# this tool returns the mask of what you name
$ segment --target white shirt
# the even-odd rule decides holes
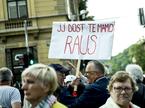
[[[7,108],[11,108],[11,105],[16,102],[20,102],[21,104],[21,96],[19,90],[17,88],[9,86],[0,86],[0,105],[3,107]]]
[[[111,97],[109,97],[106,102],[105,104],[98,108],[120,108],[113,100]],[[141,108],[137,106],[130,102],[131,108]]]

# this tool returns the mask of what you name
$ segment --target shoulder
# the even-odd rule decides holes
[[[66,108],[68,107],[63,104],[57,101],[52,105],[52,108]]]
[[[92,86],[99,89],[104,90],[105,88],[105,91],[109,82],[109,80],[105,77],[101,77],[103,78],[100,78],[93,83]]]
[[[109,97],[106,102],[105,104],[98,108],[121,108],[111,99],[113,98]]]
[[[10,91],[13,93],[15,93],[20,94],[20,93],[18,89],[14,87],[10,87],[9,90]]]
[[[5,91],[5,93],[19,93],[19,90],[17,88],[9,86],[4,86],[0,88],[1,91]]]
[[[96,83],[100,83],[104,82],[108,83],[109,82],[109,78],[108,78],[105,76],[102,77],[97,80],[96,79]]]
[[[140,108],[140,107],[132,103],[130,103],[132,107],[133,108]]]

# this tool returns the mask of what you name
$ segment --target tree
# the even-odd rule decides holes
[[[137,43],[133,45],[132,46],[129,51],[129,55],[133,58],[135,58],[136,64],[139,64],[143,69],[144,71],[145,69],[145,40],[143,39],[141,40]]]
[[[105,64],[109,65],[110,67],[111,65],[112,70],[111,74],[113,74],[117,71],[121,70],[125,70],[126,65],[134,62],[133,59],[134,57],[135,59],[135,63],[139,65],[143,68],[144,71],[145,69],[145,40],[143,39],[141,40],[135,44],[131,45],[130,47],[126,49],[121,53],[111,58],[111,60],[105,62]]]
[[[105,64],[109,65],[110,67],[111,65],[111,70],[112,70],[111,74],[113,74],[117,71],[124,70],[127,64],[132,63],[132,58],[129,54],[129,47],[127,50],[126,48],[123,52],[123,53],[118,54],[118,55],[111,58],[111,60],[105,62]]]

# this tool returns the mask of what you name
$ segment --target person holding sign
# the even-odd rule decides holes
[[[86,75],[88,79],[88,83],[89,83],[86,87],[83,92],[75,101],[75,102],[69,105],[68,104],[68,108],[97,108],[104,104],[109,96],[108,89],[107,91],[107,86],[109,81],[107,77],[104,76],[105,72],[104,65],[97,61],[89,61],[86,67],[85,72],[86,70]]]
[[[58,81],[58,85],[60,85],[56,88],[58,89],[54,92],[54,94],[57,98],[58,101],[66,105],[67,105],[74,102],[77,97],[75,96],[73,96],[73,85],[72,87],[70,83],[68,86],[66,86],[64,81],[66,77],[68,78],[70,76],[74,76],[69,74],[70,70],[64,66],[60,64],[50,64],[49,66],[53,67],[55,70],[57,74]],[[77,92],[78,96],[81,94],[84,88],[84,85],[78,85],[78,90]],[[73,80],[74,80],[77,78],[75,77]]]

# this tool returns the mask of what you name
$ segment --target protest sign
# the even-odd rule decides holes
[[[114,21],[78,21],[74,22],[54,22],[53,25],[52,33],[49,51],[48,57],[50,58],[67,59],[79,59],[84,60],[82,59],[88,60],[86,59],[93,60],[91,59],[100,60],[106,60],[111,58],[113,42],[114,24],[115,24]]]

